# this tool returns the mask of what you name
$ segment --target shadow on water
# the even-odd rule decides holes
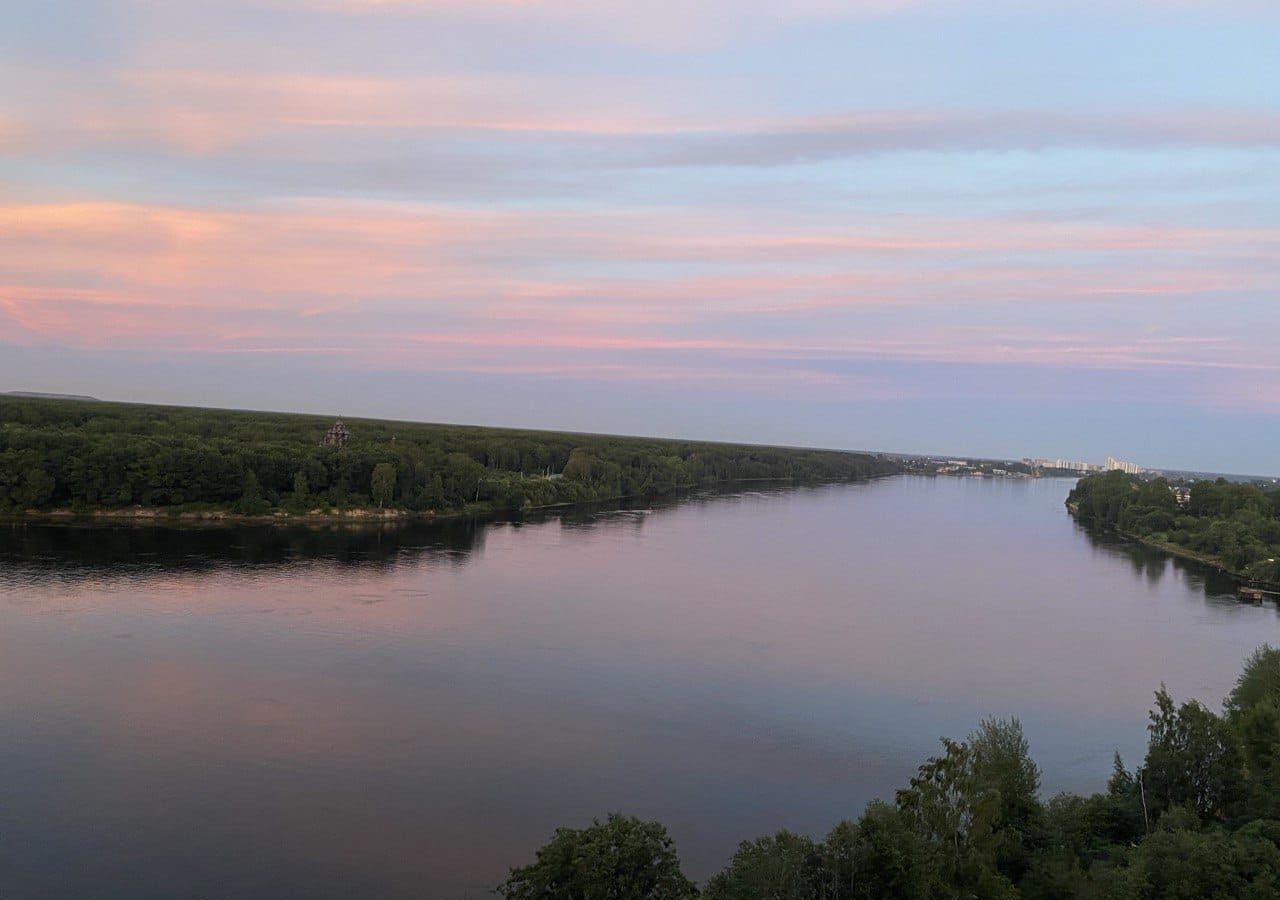
[[[1183,558],[1109,532],[1097,531],[1077,522],[1075,528],[1087,538],[1096,551],[1127,560],[1132,567],[1135,577],[1152,585],[1158,585],[1165,577],[1176,577],[1191,588],[1200,591],[1208,600],[1237,602],[1237,589],[1241,582],[1232,576],[1212,566]]]
[[[650,515],[668,512],[681,505],[703,505],[794,490],[776,486],[759,490],[730,489],[684,493],[651,500],[633,500],[483,517],[463,517],[393,523],[350,523],[315,525],[59,522],[9,522],[0,524],[0,579],[25,583],[92,577],[146,578],[150,575],[218,573],[229,569],[256,570],[314,566],[378,570],[426,562],[462,565],[483,548],[487,531],[495,527],[520,527],[553,523],[575,531],[622,525],[640,529]]]
[[[483,539],[483,525],[473,520],[461,520],[400,526],[283,527],[263,525],[242,525],[211,527],[182,527],[159,525],[129,525],[13,523],[0,527],[0,566],[6,570],[25,569],[30,574],[110,574],[135,577],[151,571],[213,572],[229,567],[279,567],[319,561],[346,567],[384,567],[426,554],[446,558],[466,559]]]

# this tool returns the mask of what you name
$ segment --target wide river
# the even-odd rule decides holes
[[[696,497],[647,509],[577,513],[518,523],[451,522],[378,532],[0,525],[0,896],[19,898],[479,898],[562,825],[580,825],[616,809],[667,823],[689,875],[701,881],[725,863],[738,841],[785,827],[816,835],[903,784],[944,735],[963,738],[983,716],[1020,716],[1049,791],[1101,789],[1118,749],[1131,764],[1141,757],[1151,693],[1164,681],[1176,698],[1197,697],[1217,708],[1248,651],[1280,636],[1276,608],[1238,605],[1227,584],[1154,553],[1090,538],[1063,511],[1070,482],[899,477],[858,485]]]

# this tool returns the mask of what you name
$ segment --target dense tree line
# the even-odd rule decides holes
[[[1083,477],[1067,499],[1081,522],[1118,531],[1127,535],[1181,547],[1200,556],[1212,558],[1231,571],[1255,580],[1280,582],[1280,490],[1265,490],[1254,485],[1204,480],[1191,484],[1188,504],[1180,507],[1166,479],[1144,480],[1118,471]]]
[[[1178,705],[1161,687],[1150,715],[1148,751],[1141,765],[1129,771],[1118,757],[1105,791],[1086,797],[1062,793],[1044,802],[1040,795],[1040,775],[1017,720],[988,720],[964,742],[944,740],[941,754],[926,761],[892,802],[872,802],[858,819],[839,823],[822,840],[786,831],[742,843],[726,868],[699,891],[681,872],[673,842],[662,825],[615,814],[584,829],[560,829],[531,864],[513,870],[498,892],[509,900],[657,900],[700,897],[706,900],[1194,900],[1257,900],[1280,897],[1280,650],[1264,646],[1249,659],[1221,715],[1192,700]]]
[[[344,447],[323,447],[320,442],[333,421],[315,416],[8,397],[0,397],[0,511],[205,506],[258,515],[279,507],[294,511],[377,506],[415,511],[460,509],[472,505],[515,508],[649,495],[706,484],[766,478],[805,481],[850,480],[894,471],[894,464],[867,454],[369,420],[348,420],[352,437]]]

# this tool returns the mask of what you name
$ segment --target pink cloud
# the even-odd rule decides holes
[[[383,77],[312,71],[176,69],[172,66],[87,71],[0,64],[2,77],[33,84],[24,104],[12,98],[0,107],[0,144],[49,154],[152,143],[187,158],[229,153],[242,163],[254,160],[342,161],[344,152],[336,137],[355,134],[391,142],[409,132],[469,139],[487,133],[559,142],[577,150],[567,167],[769,166],[908,150],[960,151],[1080,147],[1280,147],[1280,117],[1273,108],[1186,107],[1095,110],[906,108],[902,109],[849,109],[807,114],[768,113],[739,103],[674,101],[682,87],[660,76],[580,78],[547,74],[506,75],[474,73]]]
[[[488,212],[414,204],[308,200],[229,210],[96,201],[0,204],[0,341],[51,341],[73,346],[189,353],[319,356],[338,364],[456,372],[567,371],[641,380],[698,368],[705,380],[772,376],[761,360],[814,384],[845,380],[823,367],[823,360],[877,360],[1135,369],[1187,368],[1274,373],[1273,357],[1237,340],[1211,341],[1180,335],[1117,341],[1106,326],[1051,336],[998,328],[970,329],[943,321],[956,310],[1035,306],[1058,311],[1081,302],[1155,306],[1176,297],[1274,296],[1274,268],[1240,269],[1232,256],[1248,245],[1270,254],[1280,236],[1266,229],[1134,228],[1095,223],[929,218],[881,228],[845,226],[835,233],[783,221],[746,231],[724,213],[657,208]]]

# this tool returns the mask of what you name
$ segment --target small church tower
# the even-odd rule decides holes
[[[349,438],[349,431],[342,420],[338,419],[326,434],[322,442],[322,446],[329,447],[340,447],[345,446]]]

